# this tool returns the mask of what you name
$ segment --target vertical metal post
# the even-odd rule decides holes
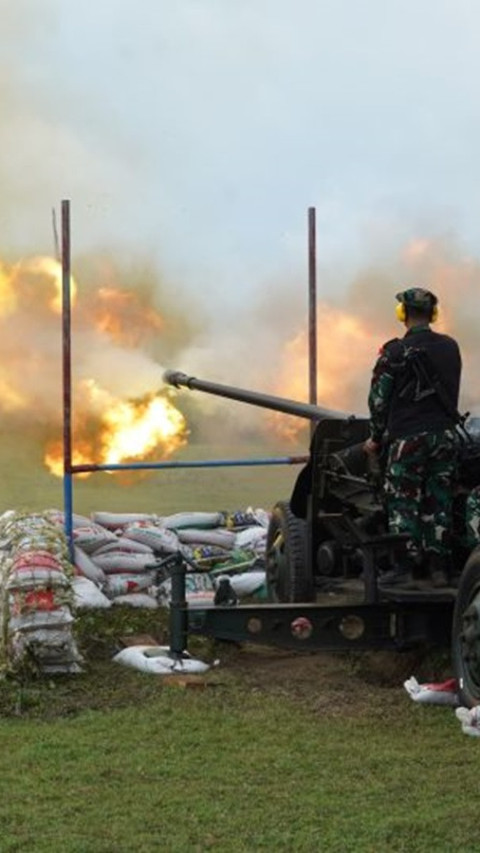
[[[317,405],[317,305],[316,292],[317,282],[316,259],[316,208],[311,206],[308,210],[308,271],[309,293],[309,403]],[[315,426],[312,421],[311,428],[312,434]]]
[[[73,516],[72,483],[72,445],[71,422],[71,254],[70,231],[70,202],[63,199],[61,204],[62,270],[62,326],[63,402],[63,423],[64,503],[65,532],[68,543],[70,558],[73,563]]]

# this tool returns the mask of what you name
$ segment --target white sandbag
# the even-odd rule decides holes
[[[124,595],[120,595],[114,598],[112,604],[115,605],[126,605],[130,607],[153,609],[157,609],[159,605],[156,599],[152,596],[146,593],[140,593],[131,593]]]
[[[77,528],[73,530],[73,542],[85,552],[90,555],[97,551],[97,549],[106,544],[111,543],[116,544],[117,538],[114,533],[104,528],[97,524],[90,523],[90,525]]]
[[[241,549],[256,546],[260,543],[262,544],[266,543],[267,529],[259,526],[252,526],[235,534],[235,541],[234,545],[235,549]]]
[[[106,576],[103,570],[93,562],[93,560],[78,547],[74,545],[74,565],[81,574],[100,586],[105,583]]]
[[[139,573],[121,573],[108,575],[104,589],[106,595],[112,598],[122,595],[145,591],[151,587],[155,583],[156,577],[156,572],[147,572]]]
[[[247,513],[251,513],[254,517],[256,521],[256,523],[260,525],[265,528],[269,527],[271,517],[271,513],[261,508],[252,509],[250,506],[247,510]]]
[[[44,514],[49,521],[53,524],[63,528],[65,527],[65,514],[63,511],[56,509],[48,509]],[[72,515],[72,525],[73,529],[80,527],[91,525],[91,519],[85,516],[74,513]]]
[[[34,590],[40,588],[68,588],[70,585],[70,579],[65,575],[63,571],[41,567],[28,567],[30,568],[12,569],[9,574],[5,586],[6,590],[24,590],[29,589]]]
[[[158,526],[141,524],[139,523],[128,526],[125,530],[125,535],[135,541],[138,541],[150,546],[156,552],[168,554],[169,553],[174,553],[179,550],[180,545],[178,537],[174,531]]]
[[[460,707],[456,708],[455,713],[458,720],[460,721],[463,733],[475,737],[480,737],[480,706],[474,706],[473,708],[469,709],[465,707]]]
[[[209,665],[192,657],[185,651],[180,659],[170,656],[168,647],[156,646],[129,646],[122,650],[113,657],[114,662],[145,672],[161,675],[175,673],[203,674],[209,670]]]
[[[457,706],[459,702],[457,691],[457,682],[453,678],[441,683],[426,683],[420,684],[415,677],[412,676],[404,682],[404,687],[413,701],[426,704]]]
[[[158,523],[160,520],[158,516],[150,514],[140,513],[122,513],[100,512],[94,512],[91,519],[96,523],[111,530],[119,530],[134,523],[139,522]]]
[[[229,550],[233,548],[236,540],[236,536],[235,532],[225,529],[210,529],[206,530],[192,528],[188,529],[179,529],[177,533],[179,541],[183,543],[198,545],[205,544],[217,546]]]
[[[195,512],[180,512],[163,518],[163,526],[169,529],[178,530],[186,528],[214,528],[221,525],[224,519],[224,514],[220,512]]]
[[[95,583],[86,577],[78,576],[72,580],[73,602],[74,609],[94,609],[107,608],[111,607],[111,602],[107,596],[99,589]]]
[[[117,552],[110,552],[106,554],[93,554],[92,559],[96,566],[100,567],[106,575],[114,573],[125,573],[144,572],[146,567],[155,562],[155,556],[151,553],[146,554]]]
[[[251,595],[254,593],[264,585],[266,580],[266,571],[252,571],[229,575],[230,585],[239,598]]]
[[[34,611],[16,616],[11,616],[8,621],[8,632],[11,634],[18,631],[28,631],[40,629],[63,627],[69,625],[73,622],[73,617],[68,607],[64,606],[50,611]]]
[[[95,556],[112,552],[112,551],[117,552],[150,554],[154,559],[153,550],[150,546],[134,540],[125,536],[115,536],[114,540],[102,546],[95,551]]]

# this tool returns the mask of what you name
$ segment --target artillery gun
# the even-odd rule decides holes
[[[453,586],[439,590],[427,585],[417,590],[386,589],[379,586],[378,579],[399,557],[404,546],[404,537],[388,533],[381,487],[381,471],[373,467],[362,446],[368,435],[368,418],[199,379],[177,371],[167,371],[163,377],[168,384],[200,391],[307,419],[315,423],[308,461],[298,476],[290,499],[279,500],[272,509],[266,548],[266,573],[269,604],[253,608],[249,605],[231,610],[212,608],[213,613],[204,612],[196,629],[220,638],[292,644],[298,643],[322,649],[407,649],[417,645],[440,647],[451,644],[453,664],[462,701],[469,706],[480,703],[480,546],[471,550],[465,545],[464,506],[469,490],[480,485],[480,442],[477,434],[467,441],[459,473],[459,488],[455,499],[454,528],[451,532],[455,577]]]

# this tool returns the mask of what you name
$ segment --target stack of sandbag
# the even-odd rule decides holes
[[[97,513],[83,524],[74,525],[73,532],[75,566],[78,573],[92,583],[102,595],[102,600],[91,590],[87,596],[85,581],[83,590],[79,590],[77,607],[108,607],[112,605],[126,605],[153,609],[158,606],[154,589],[158,572],[152,567],[158,559],[158,553],[170,553],[178,547],[176,537],[174,543],[167,532],[160,530],[155,515]],[[158,550],[162,544],[163,550],[156,552],[152,546],[134,534],[145,524],[160,532],[155,542]],[[83,603],[79,598],[83,593]],[[97,514],[103,523],[96,519]]]
[[[106,607],[124,604],[139,607],[155,608],[168,602],[171,586],[162,574],[155,566],[164,558],[179,552],[196,564],[196,569],[187,572],[186,594],[188,603],[205,604],[213,602],[215,585],[208,576],[212,570],[230,574],[258,568],[265,551],[269,515],[266,511],[249,509],[226,512],[184,512],[162,517],[154,514],[130,513],[93,512],[90,518],[73,515],[74,562],[78,577],[74,583],[76,607]],[[63,513],[56,511],[56,523],[64,525]]]
[[[80,672],[82,659],[72,633],[74,618],[72,611],[73,598],[71,583],[73,571],[64,534],[46,513],[24,513],[11,511],[0,517],[0,537],[1,545],[0,560],[1,572],[0,576],[2,656],[4,666],[12,672],[29,668],[43,674],[64,674]]]
[[[223,511],[214,513],[186,512],[164,517],[161,522],[167,529],[175,530],[179,540],[188,550],[189,556],[200,566],[204,566],[207,571],[214,567],[231,565],[233,569],[238,564],[249,564],[265,555],[267,533],[270,516],[265,510],[248,508],[249,509],[230,512]]]

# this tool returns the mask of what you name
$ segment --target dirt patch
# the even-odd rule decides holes
[[[223,692],[241,696],[247,691],[270,694],[294,702],[315,713],[338,715],[376,715],[408,699],[402,682],[411,675],[425,681],[440,681],[450,676],[448,655],[428,656],[424,653],[354,652],[335,653],[296,651],[249,644],[221,643],[192,635],[189,639],[189,651],[193,656],[210,663],[219,658],[220,665],[211,669],[205,678]],[[77,624],[78,638],[85,660],[84,672],[76,676],[51,679],[26,677],[5,680],[0,691],[0,717],[18,716],[47,719],[78,714],[85,710],[102,710],[125,707],[155,701],[162,686],[162,678],[120,666],[112,661],[114,654],[128,642],[128,636],[148,634],[160,644],[168,644],[166,620],[159,619],[158,611],[146,614],[123,613],[120,609],[108,614],[87,613]]]
[[[431,655],[418,651],[401,653],[379,652],[353,653],[297,652],[249,645],[230,647],[224,645],[218,649],[222,669],[249,689],[283,696],[321,713],[340,714],[371,714],[397,704],[400,696],[407,697],[402,683],[413,674],[421,681],[443,680],[451,675],[448,656],[441,654]]]

